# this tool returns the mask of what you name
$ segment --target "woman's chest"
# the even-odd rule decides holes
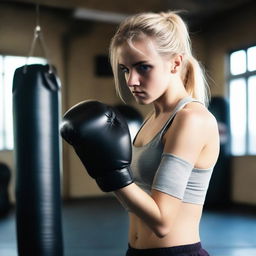
[[[146,146],[142,147],[133,147],[132,165],[131,166],[132,168],[135,181],[148,187],[149,188],[151,187],[155,174],[157,170],[162,157],[163,147],[161,143],[156,139],[154,139],[151,143]]]
[[[134,141],[134,145],[137,147],[141,147],[146,145],[152,141],[163,129],[164,128],[167,121],[168,121],[169,115],[167,116],[158,117],[157,119],[150,118],[148,121],[147,120],[140,130],[137,135]]]

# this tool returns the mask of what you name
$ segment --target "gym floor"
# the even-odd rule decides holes
[[[128,221],[127,214],[115,198],[108,197],[102,198],[95,198],[76,200],[63,203],[63,226],[64,246],[65,256],[124,256],[127,246],[127,237]],[[205,210],[201,222],[201,237],[204,248],[209,252],[211,256],[251,256],[256,255],[256,213],[251,213],[246,210],[241,211],[232,209],[227,211],[223,210]],[[0,220],[0,256],[18,256],[17,251],[15,228],[15,215],[14,210],[5,218]]]

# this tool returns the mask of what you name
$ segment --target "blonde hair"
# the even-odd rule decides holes
[[[191,48],[191,43],[188,31],[187,26],[177,12],[171,11],[166,12],[154,13],[142,13],[131,16],[127,18],[121,23],[110,44],[110,60],[114,76],[116,90],[121,99],[124,101],[121,85],[124,81],[118,65],[118,58],[117,49],[126,42],[131,46],[133,41],[138,40],[146,36],[154,40],[157,52],[163,56],[167,55],[172,56],[179,54],[183,56],[183,68],[181,76],[185,89],[192,97],[201,101],[206,105],[208,104],[209,90],[203,71],[199,63],[193,55]]]

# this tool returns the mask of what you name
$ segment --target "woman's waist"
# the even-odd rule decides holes
[[[157,237],[155,234],[148,232],[138,232],[134,231],[129,233],[129,244],[134,248],[138,249],[159,248],[177,246],[189,244],[193,244],[201,241],[200,240],[199,232],[195,230],[187,230],[185,231],[179,232],[175,231],[175,232],[172,231],[164,237],[162,238]]]
[[[200,220],[197,218],[191,218],[181,219],[177,218],[170,228],[170,230],[166,236],[160,238],[143,222],[135,216],[130,217],[129,241],[130,245],[135,248],[150,248],[167,247],[188,244],[196,243],[200,241],[199,228],[199,224]]]

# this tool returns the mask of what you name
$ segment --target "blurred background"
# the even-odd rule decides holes
[[[221,213],[245,213],[252,217],[256,211],[256,39],[255,35],[256,17],[256,2],[252,0],[143,0],[139,1],[105,0],[37,0],[0,1],[0,163],[10,171],[6,174],[2,170],[2,176],[7,175],[8,184],[7,189],[10,204],[15,210],[15,186],[16,178],[14,154],[12,110],[12,80],[15,69],[25,64],[30,51],[36,25],[40,24],[47,49],[47,57],[43,48],[36,46],[28,63],[46,63],[48,57],[57,70],[61,83],[61,114],[75,104],[86,99],[95,99],[113,105],[121,104],[120,99],[116,96],[113,79],[108,59],[108,49],[111,38],[115,32],[120,21],[128,15],[145,11],[185,10],[180,14],[187,23],[190,30],[194,54],[205,68],[212,96],[209,109],[217,117],[221,139],[221,153],[212,178],[205,205],[205,211],[210,214],[214,212]],[[61,145],[61,195],[64,202],[73,202],[76,208],[76,202],[87,202],[94,206],[99,199],[101,203],[107,202],[113,204],[111,195],[102,193],[84,170],[78,158],[67,144]],[[151,106],[139,106],[131,101],[127,102],[144,116],[149,110]],[[208,245],[216,255],[246,255],[233,251],[226,254],[218,254],[217,243]],[[249,244],[243,243],[235,246],[256,251],[256,240]],[[4,256],[16,255],[6,249],[10,244],[6,241]],[[123,255],[119,254],[101,252],[101,255]],[[204,237],[207,238],[208,232],[203,226]],[[68,214],[73,208],[68,203]],[[118,208],[122,217],[124,212]],[[39,10],[35,7],[39,3]],[[87,255],[94,255],[92,251]],[[212,235],[217,237],[218,232]]]

